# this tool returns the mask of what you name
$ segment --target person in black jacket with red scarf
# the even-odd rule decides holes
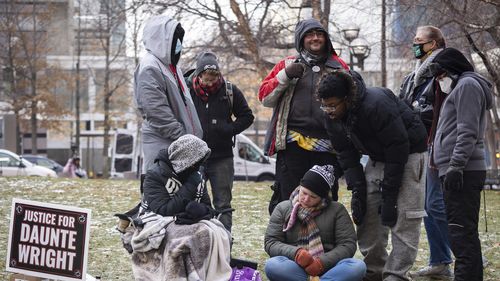
[[[254,117],[241,91],[234,85],[225,80],[221,74],[216,55],[211,52],[203,52],[198,56],[196,70],[187,80],[188,86],[203,129],[203,139],[208,145],[212,152],[205,165],[205,178],[210,181],[214,206],[217,211],[226,210],[231,207],[233,180],[234,179],[233,146],[234,136],[242,132],[252,124]],[[227,230],[231,231],[232,223],[232,212],[225,212],[220,216],[220,220]],[[235,120],[231,119],[234,114]]]
[[[357,225],[358,244],[367,266],[367,272],[364,280],[376,281],[387,280],[409,280],[407,274],[416,259],[422,217],[425,216],[424,203],[426,152],[426,130],[418,115],[414,113],[406,103],[398,99],[389,89],[372,87],[366,88],[361,77],[355,72],[336,71],[323,76],[319,83],[317,93],[321,101],[321,107],[326,114],[325,125],[341,166],[349,189],[353,191],[351,204],[353,220]],[[370,157],[364,171],[359,161],[362,153]],[[392,250],[389,255],[386,248],[390,230],[392,239]]]

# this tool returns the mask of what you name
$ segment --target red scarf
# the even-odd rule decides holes
[[[197,96],[201,98],[204,102],[208,102],[209,95],[217,93],[221,86],[222,86],[223,82],[222,76],[219,76],[219,79],[214,83],[210,86],[202,86],[200,77],[196,76],[193,79],[193,88]]]
[[[442,105],[447,96],[447,94],[440,91],[439,87],[438,86],[438,81],[435,81],[435,98],[433,106],[433,116],[431,128],[428,137],[428,142],[427,142],[432,148],[432,154],[431,152],[429,163],[430,167],[436,168],[436,166],[434,162],[433,154],[434,142],[435,135]]]

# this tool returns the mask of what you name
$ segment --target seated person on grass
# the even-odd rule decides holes
[[[330,199],[329,192],[334,182],[334,168],[330,165],[321,166],[315,165],[302,177],[300,184],[292,193],[289,200],[279,203],[272,214],[265,235],[265,251],[272,257],[266,261],[265,272],[270,281],[286,280],[291,281],[321,280],[352,281],[361,281],[365,273],[366,267],[363,261],[352,258],[356,250],[356,236],[352,222],[347,211],[343,205]]]
[[[171,144],[168,149],[164,149],[160,150],[153,164],[147,172],[143,187],[143,191],[142,206],[146,211],[150,211],[163,216],[173,216],[185,211],[186,206],[192,201],[201,203],[211,208],[210,198],[205,187],[202,183],[202,176],[199,170],[202,165],[210,154],[210,150],[205,142],[193,135],[188,134],[182,136]],[[202,206],[197,207],[208,210]]]
[[[210,150],[204,141],[190,134],[180,137],[169,146],[168,150],[161,150],[147,173],[143,186],[143,193],[141,205],[141,215],[134,220],[133,229],[126,230],[122,238],[125,244],[130,244],[132,256],[132,268],[135,280],[161,281],[168,280],[201,280],[228,281],[232,272],[230,265],[230,234],[218,220],[212,218],[214,214],[206,188],[202,181],[201,166],[210,154]],[[127,236],[128,231],[134,231]]]

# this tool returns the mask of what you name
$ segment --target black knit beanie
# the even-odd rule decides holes
[[[328,193],[331,189],[333,185],[335,178],[334,173],[334,169],[332,165],[327,165],[321,166],[315,165],[305,173],[303,177],[300,182],[301,186],[306,188],[322,198],[328,198]]]
[[[446,48],[439,53],[434,59],[433,62],[437,63],[441,67],[446,71],[452,74],[459,75],[465,72],[470,71],[474,71],[473,67],[466,58],[461,52],[454,48]]]
[[[217,61],[217,57],[214,53],[210,52],[204,52],[199,55],[197,59],[195,75],[197,76],[201,74],[204,70],[211,69],[219,71],[219,66]]]

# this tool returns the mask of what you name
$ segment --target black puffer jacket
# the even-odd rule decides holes
[[[172,216],[184,211],[187,204],[190,202],[201,198],[201,202],[211,207],[210,198],[206,190],[201,183],[201,177],[197,180],[191,180],[197,177],[190,175],[186,175],[185,178],[180,178],[173,170],[168,155],[167,150],[161,150],[158,155],[152,167],[148,170],[143,186],[143,192],[142,205],[154,213],[164,216]]]
[[[357,87],[357,91],[354,101],[354,105],[342,120],[333,120],[325,115],[325,125],[333,145],[338,154],[338,159],[344,171],[346,180],[349,187],[366,186],[363,169],[359,162],[360,154],[369,155],[372,160],[384,162],[385,166],[383,183],[387,186],[398,190],[401,183],[405,165],[409,154],[426,151],[426,143],[427,133],[419,117],[410,109],[406,103],[398,99],[389,89],[372,87],[366,88],[360,75],[352,71]]]
[[[412,73],[405,77],[400,89],[399,98],[405,101],[414,111],[418,113],[429,134],[432,125],[433,113],[433,105],[435,98],[435,86],[436,82],[430,71],[423,72],[421,79],[420,84],[414,86],[414,81],[415,73]]]
[[[208,102],[204,102],[201,98],[196,95],[192,83],[193,76],[188,77],[187,81],[194,104],[203,129],[203,139],[211,150],[211,154],[209,159],[232,157],[233,137],[246,129],[252,124],[254,117],[252,111],[249,107],[245,98],[240,90],[233,84],[233,102],[231,111],[230,103],[226,94],[226,87],[224,81],[216,94],[209,95]],[[232,114],[235,116],[235,121],[231,119]]]

